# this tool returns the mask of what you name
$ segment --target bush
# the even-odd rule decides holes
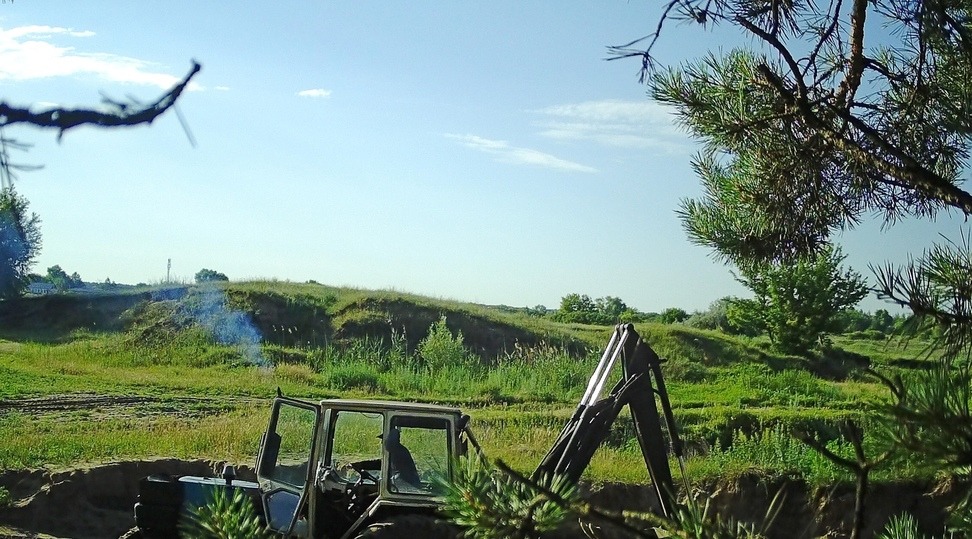
[[[273,536],[264,526],[261,521],[254,505],[254,501],[242,490],[234,490],[231,496],[227,490],[221,489],[213,490],[213,496],[210,502],[206,505],[193,510],[182,530],[182,535],[199,539],[231,539],[240,538],[269,539]]]
[[[472,354],[463,344],[463,336],[461,330],[454,337],[446,323],[446,318],[442,317],[430,327],[429,333],[418,345],[417,353],[422,365],[429,370],[438,370],[448,366],[469,364],[473,362]]]
[[[327,386],[335,390],[346,391],[354,389],[360,389],[372,392],[376,392],[383,389],[379,379],[378,373],[373,369],[362,363],[353,363],[351,364],[334,366],[324,373],[324,381]]]

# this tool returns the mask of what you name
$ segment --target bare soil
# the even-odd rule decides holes
[[[708,506],[709,516],[753,524],[773,539],[807,539],[821,537],[849,537],[852,529],[856,488],[849,484],[816,489],[801,481],[786,479],[769,480],[753,476],[726,483],[709,485],[698,489],[695,494],[700,506]],[[941,536],[944,529],[948,507],[958,501],[969,486],[955,483],[934,484],[926,482],[903,482],[871,484],[866,502],[863,537],[873,537],[881,531],[892,516],[907,512],[916,518],[923,533]],[[588,494],[587,499],[596,506],[618,510],[642,511],[656,505],[655,497],[648,486],[615,484],[603,486]],[[601,539],[619,536],[600,534]]]
[[[94,419],[109,417],[131,417],[144,418],[162,416],[187,418],[202,417],[231,410],[247,403],[264,403],[266,399],[259,399],[221,396],[217,398],[182,396],[113,395],[73,393],[40,397],[9,399],[0,399],[0,416],[12,412],[32,416],[58,415],[64,416],[73,412],[84,412],[86,417]]]
[[[121,462],[61,471],[29,470],[0,472],[0,485],[10,491],[10,505],[0,509],[0,539],[53,538],[93,539],[116,538],[133,526],[133,508],[140,478],[156,474],[209,476],[221,468],[222,462],[163,460]],[[845,537],[849,535],[853,505],[853,489],[849,486],[816,491],[799,482],[787,481],[765,482],[754,477],[728,485],[714,486],[706,494],[713,512],[752,522],[762,523],[773,498],[779,491],[783,495],[779,513],[769,530],[770,536],[789,539],[817,537]],[[915,515],[928,532],[941,532],[945,517],[945,507],[956,499],[958,487],[933,489],[928,485],[908,483],[896,485],[875,485],[871,492],[865,537],[870,537],[881,528],[890,516],[905,511]],[[644,511],[654,506],[654,496],[647,486],[610,484],[588,489],[585,495],[596,506],[607,509]],[[624,535],[602,526],[596,536],[606,539]],[[252,469],[240,467],[240,478],[252,478]]]
[[[139,478],[155,474],[192,475],[210,476],[213,472],[213,463],[202,461],[156,460],[148,461],[121,462],[97,466],[60,471],[42,469],[0,472],[0,485],[10,492],[10,504],[0,510],[0,538],[36,538],[49,537],[78,539],[117,538],[134,525],[133,507],[136,500]]]

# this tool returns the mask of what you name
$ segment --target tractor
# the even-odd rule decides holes
[[[455,538],[461,532],[440,515],[444,490],[461,458],[472,449],[483,453],[469,427],[470,417],[454,407],[430,404],[371,400],[329,399],[315,402],[283,396],[278,389],[256,463],[256,482],[239,481],[229,466],[220,478],[184,477],[149,477],[142,479],[135,509],[136,528],[125,535],[149,539],[179,537],[180,523],[190,517],[190,512],[208,502],[216,488],[249,494],[268,529],[283,538],[326,539],[420,537],[424,539]],[[556,475],[577,482],[624,406],[629,406],[639,444],[664,516],[674,509],[674,486],[667,456],[672,452],[682,461],[682,450],[660,368],[661,361],[630,324],[617,325],[579,404],[554,444],[533,474],[534,478]],[[606,396],[602,396],[615,365],[620,362],[624,373]]]

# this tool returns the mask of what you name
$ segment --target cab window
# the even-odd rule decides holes
[[[280,402],[277,411],[276,420],[272,430],[266,434],[264,461],[261,465],[261,477],[302,489],[308,475],[308,463],[312,453],[316,429],[317,413],[313,407],[304,408],[292,405],[285,402]]]
[[[394,416],[391,420],[389,432],[386,436],[384,446],[389,458],[389,475],[387,486],[390,492],[416,494],[437,495],[442,493],[443,481],[449,477],[449,467],[451,462],[450,431],[450,423],[446,418],[436,417]]]
[[[380,476],[381,438],[384,417],[381,413],[350,411],[338,411],[334,420],[331,452],[330,457],[330,466],[342,481],[352,483],[357,481],[360,475],[357,470],[363,469],[372,477]]]

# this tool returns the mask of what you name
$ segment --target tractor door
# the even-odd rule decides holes
[[[271,530],[286,537],[309,537],[306,507],[313,484],[312,477],[315,472],[314,466],[321,412],[316,404],[278,396],[274,401],[269,425],[264,435],[257,463],[257,472],[267,524]]]
[[[445,482],[452,478],[451,466],[457,451],[453,437],[455,423],[451,418],[439,415],[424,415],[410,412],[406,414],[395,414],[391,416],[384,437],[383,449],[386,455],[383,486],[388,495],[412,498],[410,503],[416,503],[415,497],[433,497],[443,495]]]

